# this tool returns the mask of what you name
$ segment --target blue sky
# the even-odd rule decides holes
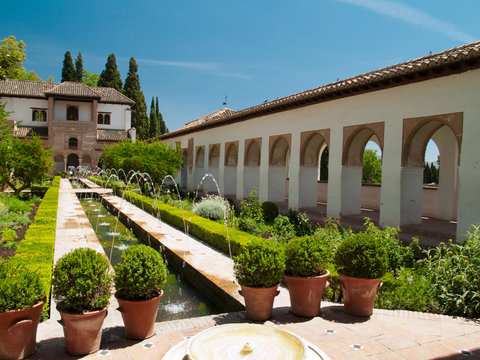
[[[149,108],[152,96],[158,96],[160,109],[170,130],[177,129],[187,122],[219,109],[227,95],[227,105],[235,111],[297,92],[450,48],[480,39],[480,2],[476,0],[440,1],[386,0],[267,0],[219,1],[215,0],[193,1],[182,0],[116,1],[87,0],[19,1],[2,3],[2,20],[0,24],[0,39],[12,35],[27,44],[26,69],[35,71],[44,80],[50,75],[59,83],[64,54],[68,49],[74,56],[81,51],[85,69],[99,74],[104,68],[108,55],[114,52],[123,81],[127,74],[129,57],[133,56],[137,60],[142,88]]]

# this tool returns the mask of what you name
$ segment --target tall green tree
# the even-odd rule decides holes
[[[168,132],[168,129],[161,113],[159,110],[158,96],[157,98],[156,96],[156,115],[158,126],[159,131],[159,135],[162,134],[164,134]]]
[[[156,114],[154,98],[152,97],[151,105],[150,110],[150,120],[149,137],[154,137],[160,135],[159,131],[158,122]]]
[[[64,58],[62,71],[62,75],[61,82],[68,81],[76,81],[76,74],[74,66],[72,57],[70,51],[66,51]]]
[[[27,72],[22,63],[26,60],[26,44],[22,41],[16,41],[16,38],[12,34],[9,37],[2,40],[0,47],[0,80],[8,79],[14,79],[38,81],[41,80],[34,71]]]
[[[84,69],[83,68],[83,73],[82,82],[87,85],[92,86],[97,86],[98,81],[99,79],[99,75],[95,73],[90,73],[88,70]]]
[[[376,150],[370,149],[365,149],[363,156],[362,181],[365,183],[372,183],[377,184],[381,183],[382,164],[382,160],[378,156]]]
[[[122,92],[122,88],[123,84],[122,82],[120,73],[117,68],[116,59],[115,55],[113,53],[108,56],[107,61],[105,66],[105,70],[102,71],[99,77],[97,85],[100,87],[110,87],[114,88],[118,91]]]
[[[132,127],[135,127],[137,131],[137,135],[141,140],[149,137],[149,120],[147,114],[147,108],[143,92],[141,91],[137,65],[135,59],[131,56],[129,64],[129,70],[125,81],[124,90],[124,94],[135,102],[135,105],[131,109],[131,119]]]
[[[83,78],[83,61],[82,57],[81,52],[79,52],[75,61],[75,81],[78,82],[82,82]]]

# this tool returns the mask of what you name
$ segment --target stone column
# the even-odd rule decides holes
[[[269,136],[264,136],[266,137],[262,137],[261,154],[260,158],[259,179],[259,200],[263,202],[269,200],[268,198],[269,190],[268,192],[269,180]]]
[[[382,156],[382,178],[380,200],[380,216],[379,221],[381,225],[394,226],[400,226],[402,177],[401,165],[402,143],[402,137],[398,135],[402,133],[402,121],[399,119],[393,119],[385,122],[384,145]]]
[[[342,206],[342,159],[343,137],[343,128],[339,126],[331,129],[330,134],[329,161],[329,174],[327,202],[327,216],[335,218],[340,218]]]
[[[288,192],[288,207],[294,209],[298,209],[300,205],[300,164],[300,132],[292,132],[291,137],[290,156],[289,169],[290,177],[289,175]],[[316,192],[315,194],[315,200],[316,198]]]

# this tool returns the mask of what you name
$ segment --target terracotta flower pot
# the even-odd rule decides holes
[[[251,320],[258,321],[262,321],[266,320],[270,318],[272,313],[274,299],[279,293],[278,288],[278,284],[272,287],[266,288],[257,288],[241,285],[241,290],[238,292],[244,297],[246,310],[246,316]]]
[[[154,335],[154,326],[158,310],[158,306],[163,292],[162,290],[158,296],[148,300],[138,301],[133,301],[117,298],[119,305],[120,305],[118,309],[121,313],[125,327],[125,334],[127,338],[136,339],[143,339],[148,338]]]
[[[11,311],[0,313],[0,359],[22,359],[31,355],[36,350],[36,333],[44,302],[40,302],[32,307],[24,309]]]
[[[327,285],[327,279],[330,274],[327,270],[327,273],[323,275],[314,277],[298,277],[285,275],[285,284],[289,291],[291,306],[291,311],[296,315],[304,317],[313,317],[319,315],[321,310],[321,301],[324,289]]]
[[[103,322],[108,313],[107,308],[100,310],[81,314],[75,313],[71,313],[59,311],[62,319],[58,321],[63,327],[67,352],[72,355],[85,355],[97,351],[100,347]]]
[[[367,279],[350,277],[345,275],[339,274],[341,287],[343,292],[344,300],[344,311],[350,315],[359,316],[368,316],[372,315],[377,291],[380,287],[380,278],[374,279]]]

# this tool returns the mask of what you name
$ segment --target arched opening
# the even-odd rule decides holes
[[[76,106],[71,105],[67,107],[66,117],[68,119],[66,120],[77,121],[79,120],[79,114],[78,107]]]
[[[69,154],[67,157],[67,162],[66,166],[67,170],[72,166],[76,168],[77,167],[79,166],[79,157],[75,154]]]
[[[287,195],[287,186],[288,168],[290,153],[290,147],[286,136],[270,137],[269,171],[268,182],[268,197],[269,201],[280,202],[285,202]]]
[[[448,115],[418,119],[416,124],[406,138],[402,154],[402,166],[401,225],[421,224],[423,219],[432,218],[447,220],[452,224],[456,224],[457,212],[457,182],[459,158],[461,143],[461,136],[462,120],[461,116]],[[440,166],[436,161],[441,161],[441,171]],[[455,233],[454,229],[450,230]]]
[[[261,151],[261,139],[251,139],[245,141],[245,151],[244,182],[244,198],[248,197],[249,193],[255,188],[259,188],[259,171]]]
[[[69,138],[68,143],[68,149],[73,150],[78,150],[78,139],[76,138]]]
[[[299,206],[303,208],[310,208],[320,206],[326,209],[328,190],[328,146],[324,136],[319,132],[305,133],[301,149],[300,168]]]
[[[195,189],[196,189],[205,174],[204,168],[205,164],[204,162],[205,160],[205,147],[203,146],[198,146],[196,151],[195,158],[195,185],[194,183]]]
[[[342,178],[341,215],[356,215],[361,214],[362,210],[369,211],[368,216],[377,220],[378,213],[371,213],[372,210],[380,211],[381,185],[381,175],[383,143],[383,123],[371,124],[349,127],[347,133],[347,138],[344,143],[343,154]]]
[[[233,142],[225,144],[225,155],[224,178],[224,193],[227,195],[236,195],[237,177],[237,173],[238,151],[238,142]]]
[[[213,176],[213,177],[217,183],[214,182],[211,178],[205,181],[204,187],[204,191],[209,192],[218,193],[217,188],[220,177],[219,169],[220,157],[220,144],[210,144],[208,154],[208,173]]]

